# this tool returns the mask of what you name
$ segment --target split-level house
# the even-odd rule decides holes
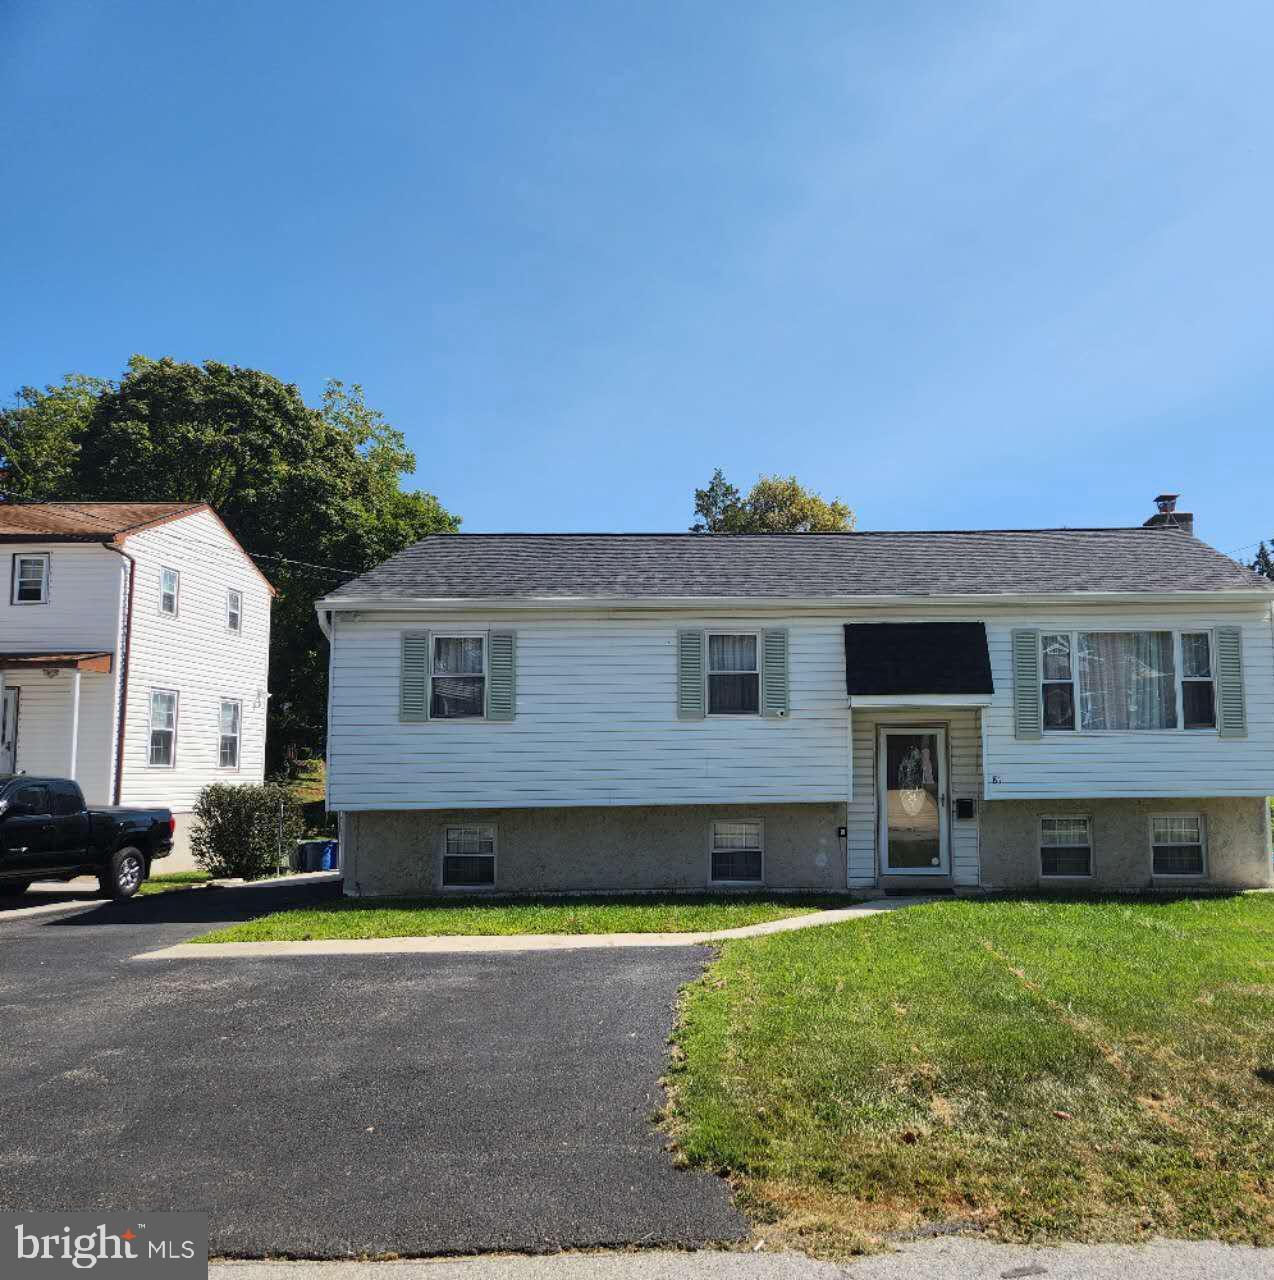
[[[172,868],[185,860],[190,812],[201,788],[212,782],[261,782],[264,773],[271,587],[211,508],[203,503],[0,503],[0,538],[9,584],[0,612],[0,771],[73,777],[90,804],[168,805],[178,819]]]
[[[368,895],[460,891],[750,888],[860,891],[1251,887],[1271,884],[1267,794],[1274,791],[1274,658],[1271,584],[1193,537],[1191,521],[1166,494],[1145,527],[782,535],[446,535],[427,538],[317,603],[331,658],[327,804],[341,815],[347,893]]]

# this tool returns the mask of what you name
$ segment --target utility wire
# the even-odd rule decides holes
[[[116,530],[118,523],[86,510],[72,501],[31,498],[0,488],[0,496],[18,505],[54,505],[62,507]],[[271,554],[255,552],[243,547],[244,553],[254,559],[261,559],[324,572],[336,577],[355,577],[360,571],[333,566],[320,565]],[[217,549],[214,544],[198,542],[212,549]]]

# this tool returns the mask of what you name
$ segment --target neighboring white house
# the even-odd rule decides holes
[[[1148,527],[815,535],[443,535],[426,539],[317,603],[331,643],[327,805],[341,814],[347,893],[378,894],[460,889],[702,888],[709,885],[820,889],[1255,886],[1271,883],[1266,795],[1274,791],[1273,586],[1193,537],[1191,522],[1165,494]]]
[[[73,777],[79,782],[90,804],[164,805],[177,815],[176,847],[170,868],[185,863],[190,810],[201,788],[214,781],[251,783],[263,780],[272,588],[207,503],[0,503],[0,540],[7,555],[8,591],[0,609],[0,771]]]

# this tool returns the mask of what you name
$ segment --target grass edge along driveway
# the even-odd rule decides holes
[[[766,1238],[832,1257],[876,1247],[884,1236],[935,1224],[979,1230],[1004,1240],[1135,1241],[1160,1236],[1274,1244],[1274,894],[1191,900],[955,900],[830,927],[725,943],[715,964],[686,991],[674,1038],[667,1123],[683,1161],[729,1175],[747,1211]]]
[[[193,939],[198,943],[444,936],[500,936],[538,934],[667,933],[713,931],[809,914],[820,910],[852,905],[848,896],[739,894],[610,895],[490,900],[467,898],[413,899],[338,899],[311,906],[276,912]]]

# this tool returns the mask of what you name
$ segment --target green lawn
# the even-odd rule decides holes
[[[871,1246],[886,1234],[932,1224],[965,1224],[1007,1239],[1135,1240],[1157,1235],[1274,1243],[1274,894],[1158,901],[949,901],[846,924],[724,945],[719,961],[687,992],[675,1040],[667,1122],[685,1161],[731,1175],[765,1237],[833,1255]]]
[[[210,879],[209,874],[203,871],[189,870],[153,875],[144,882],[138,891],[142,895],[151,895],[179,889],[186,889],[201,885]]]
[[[547,897],[487,902],[468,899],[399,899],[365,900],[337,899],[319,906],[278,912],[206,935],[197,942],[339,939],[450,935],[576,934],[623,932],[694,932],[738,927],[848,905],[846,897],[787,897],[759,894],[719,896],[689,895],[656,896]]]

